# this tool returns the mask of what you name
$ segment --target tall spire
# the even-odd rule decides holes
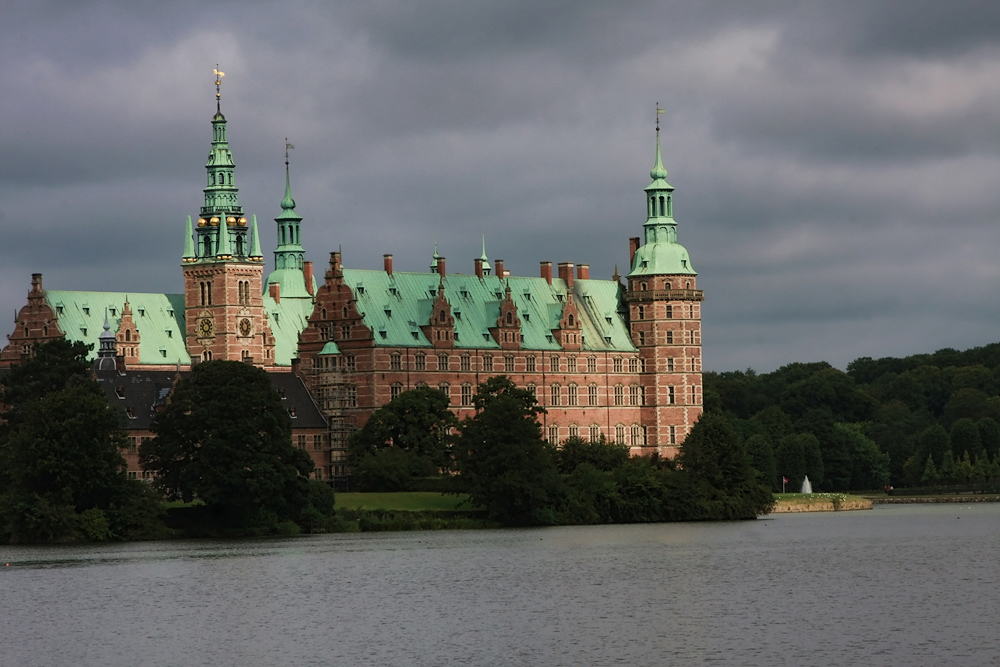
[[[661,180],[666,178],[667,172],[663,165],[661,154],[660,141],[660,132],[659,117],[664,111],[657,102],[656,109],[656,144],[655,163],[653,168],[650,173],[651,178],[655,180]]]
[[[182,262],[188,263],[196,261],[197,257],[194,245],[192,219],[190,215],[188,215],[186,221],[186,228],[184,240],[184,252],[182,258]]]
[[[289,150],[294,149],[294,145],[288,143],[287,136],[285,139],[285,154],[286,182],[285,195],[281,203],[281,208],[284,210],[294,210],[295,206],[295,202],[291,194],[289,170]]]
[[[302,218],[295,210],[296,204],[292,195],[290,184],[289,153],[295,147],[285,138],[285,147],[286,184],[284,197],[281,202],[282,211],[275,219],[278,229],[278,244],[274,254],[275,258],[275,270],[288,269],[302,269],[304,261],[304,250],[300,242],[300,225]]]
[[[482,264],[482,269],[483,275],[489,275],[491,271],[488,258],[485,249],[485,234],[483,234],[482,239],[482,253],[480,257]]]
[[[249,261],[263,262],[263,255],[261,251],[259,232],[258,229],[256,216],[255,213],[252,217],[252,221],[250,246]]]

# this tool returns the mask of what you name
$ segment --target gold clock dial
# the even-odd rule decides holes
[[[214,328],[212,320],[206,319],[202,319],[199,325],[199,330],[200,334],[204,337],[209,337],[213,335]]]
[[[247,318],[242,318],[239,323],[239,330],[242,335],[246,337],[250,336],[252,330],[252,326],[251,321]]]

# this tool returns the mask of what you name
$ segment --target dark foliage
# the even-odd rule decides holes
[[[283,521],[311,523],[314,510],[324,514],[329,507],[314,507],[308,475],[313,469],[312,459],[304,452],[291,446],[291,421],[265,371],[240,362],[213,361],[196,365],[191,375],[176,384],[169,406],[154,419],[153,430],[158,435],[140,448],[140,459],[144,468],[156,472],[155,486],[169,498],[186,501],[201,499],[220,527],[234,528],[275,525]]]

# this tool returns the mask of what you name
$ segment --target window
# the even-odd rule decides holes
[[[461,356],[460,361],[460,369],[463,371],[471,371],[471,359],[470,355],[466,354]]]
[[[526,359],[526,372],[532,373],[536,372],[536,357],[533,355],[529,355]]]
[[[535,399],[537,402],[538,398],[537,387],[535,384],[528,384],[526,388],[531,394]]]
[[[549,371],[554,373],[559,371],[560,360],[558,355],[553,355],[549,357]]]
[[[601,435],[600,428],[597,424],[594,424],[589,427],[589,438],[592,443],[599,440]]]
[[[642,446],[646,445],[644,428],[642,426],[633,424],[630,429],[631,443],[632,446]]]
[[[675,366],[675,362],[673,358],[668,358],[666,361],[666,368],[667,372],[674,372]]]
[[[345,340],[350,338],[350,325],[346,324],[341,327],[341,337]]]
[[[568,429],[569,433],[568,434],[570,438],[575,438],[579,437],[579,427],[575,424],[571,424]]]
[[[553,425],[548,427],[548,440],[550,443],[557,444],[559,439],[559,429],[557,425]]]
[[[624,405],[624,386],[621,384],[616,384],[614,388],[614,405],[619,406]]]
[[[445,382],[438,384],[438,389],[443,393],[450,398],[450,383]]]
[[[449,359],[447,354],[443,353],[438,355],[437,360],[438,366],[438,370],[445,371],[449,370]]]
[[[483,370],[489,372],[493,371],[493,356],[488,354],[483,357]]]
[[[630,373],[634,373],[638,372],[639,368],[639,362],[638,358],[630,358],[628,365]]]
[[[597,360],[595,356],[589,356],[587,359],[587,373],[597,373]]]
[[[357,407],[358,404],[357,387],[353,385],[349,385],[347,388],[347,392],[346,399],[347,407]]]
[[[306,449],[306,435],[297,435],[297,445],[299,449]]]
[[[689,387],[689,404],[693,405],[696,403],[695,396],[695,388],[696,387],[693,386]]]
[[[356,357],[352,355],[346,356],[347,371],[356,371]]]
[[[553,406],[559,406],[560,404],[561,387],[558,383],[550,385],[550,404]]]
[[[615,440],[616,444],[622,445],[626,444],[625,439],[625,428],[623,424],[619,424],[615,426]]]
[[[461,406],[471,406],[473,399],[472,385],[468,383],[464,383],[461,388]]]
[[[574,373],[578,371],[577,360],[576,356],[570,355],[567,359],[567,372]]]
[[[636,313],[636,319],[640,320],[644,319],[644,307],[642,306],[637,306]]]
[[[513,373],[515,369],[515,361],[514,356],[510,355],[505,355],[504,360],[504,368],[505,372],[509,373]]]
[[[596,406],[599,404],[598,393],[598,386],[596,383],[588,386],[588,404],[591,406]]]
[[[313,437],[313,446],[314,450],[319,451],[323,449],[323,435],[319,434],[315,434]]]
[[[666,334],[666,344],[672,344],[674,343],[673,332],[671,331],[667,331]]]
[[[629,404],[634,406],[637,405],[642,405],[641,394],[642,387],[633,384],[629,388]]]
[[[697,331],[692,332],[692,344],[696,345],[700,345],[700,331],[696,330]]]
[[[401,355],[398,353],[393,353],[390,357],[390,370],[401,370]]]
[[[675,426],[669,426],[669,444],[676,444],[676,430]]]
[[[401,394],[402,390],[402,385],[399,383],[393,383],[390,388],[390,400],[394,400]]]
[[[128,453],[131,454],[136,454],[137,452],[138,446],[137,442],[138,438],[134,436],[129,438]]]
[[[426,369],[426,356],[422,353],[418,353],[415,357],[415,362],[414,366],[415,370],[422,371]]]
[[[665,317],[669,319],[673,318],[673,306],[668,304],[666,307]]]
[[[578,386],[575,384],[568,385],[567,404],[570,406],[578,406]]]
[[[615,373],[619,373],[623,372],[623,361],[621,357],[614,357],[613,362],[613,370]]]
[[[675,387],[670,385],[667,389],[667,404],[675,404]]]

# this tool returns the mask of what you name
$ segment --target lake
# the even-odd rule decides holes
[[[1000,504],[876,506],[873,511],[774,515],[751,522],[632,525],[477,531],[347,534],[233,541],[205,540],[52,547],[0,546],[0,666],[51,666],[450,665],[1000,665]]]

